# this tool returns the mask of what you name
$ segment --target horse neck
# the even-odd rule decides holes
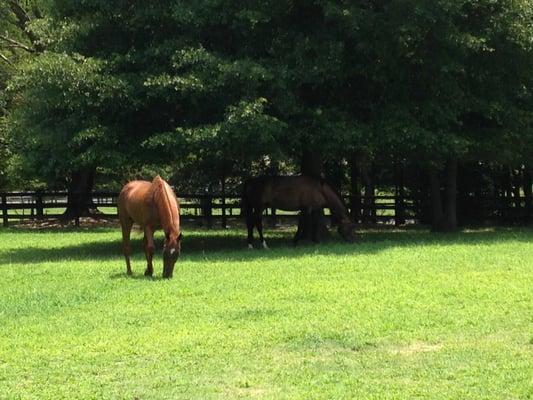
[[[328,184],[324,183],[322,186],[322,190],[332,214],[340,220],[348,219],[348,211],[344,204],[340,198],[335,192]]]
[[[165,233],[173,233],[177,236],[179,232],[179,219],[176,201],[170,187],[161,179],[153,182],[154,186],[154,201],[157,208],[161,225]]]

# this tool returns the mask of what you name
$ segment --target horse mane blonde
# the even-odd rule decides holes
[[[166,234],[172,234],[176,237],[178,236],[180,231],[179,210],[179,204],[174,193],[168,184],[158,175],[157,175],[152,182],[153,192],[153,198],[159,214],[161,225]]]

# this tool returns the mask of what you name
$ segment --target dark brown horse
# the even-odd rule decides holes
[[[262,229],[262,214],[264,209],[268,207],[290,211],[300,211],[312,215],[325,207],[329,208],[338,223],[338,231],[345,240],[352,240],[354,236],[354,225],[350,219],[346,208],[342,201],[332,188],[324,181],[305,176],[260,176],[249,180],[245,183],[242,201],[248,232],[248,247],[252,248],[254,225],[257,229],[264,249],[268,247],[264,239]],[[314,223],[312,229],[313,240],[318,242],[317,227]],[[294,238],[295,244],[299,238],[299,231]]]
[[[179,204],[173,191],[170,187],[160,176],[156,176],[152,182],[144,181],[132,181],[125,185],[120,192],[118,200],[118,211],[120,223],[122,228],[123,248],[128,275],[132,274],[130,262],[130,234],[133,223],[139,224],[144,232],[144,248],[147,261],[146,276],[152,276],[153,272],[152,262],[154,251],[154,231],[162,228],[165,234],[163,257],[163,277],[168,278],[172,277],[174,266],[181,249],[181,240]]]

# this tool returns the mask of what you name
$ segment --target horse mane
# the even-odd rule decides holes
[[[348,210],[340,194],[334,190],[332,186],[324,179],[320,179],[320,184],[324,195],[329,206],[331,212],[337,219],[341,220],[349,218]]]
[[[169,233],[173,233],[177,236],[180,230],[179,223],[179,205],[173,192],[169,185],[158,175],[157,175],[152,182],[153,192],[153,198],[158,211],[162,227],[166,234]]]

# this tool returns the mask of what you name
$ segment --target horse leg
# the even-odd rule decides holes
[[[147,267],[144,274],[146,276],[153,276],[153,265],[152,263],[155,246],[154,245],[153,235],[153,231],[148,225],[144,230],[144,247],[147,263]]]
[[[265,240],[263,235],[262,222],[262,214],[263,210],[262,208],[258,208],[255,212],[255,223],[259,234],[259,238],[261,242],[264,249],[268,249],[268,247]]]
[[[132,275],[130,260],[131,249],[130,246],[130,237],[131,229],[133,224],[132,220],[128,218],[125,218],[120,220],[122,230],[123,252],[126,262],[127,274]]]
[[[306,211],[302,209],[298,218],[298,224],[297,231],[293,239],[293,245],[296,246],[301,238],[302,237],[303,229],[302,224],[303,226],[303,215],[305,212]]]
[[[251,212],[247,212],[246,217],[245,215],[246,221],[248,234],[247,239],[248,248],[253,250],[253,237],[254,219],[253,215]]]

